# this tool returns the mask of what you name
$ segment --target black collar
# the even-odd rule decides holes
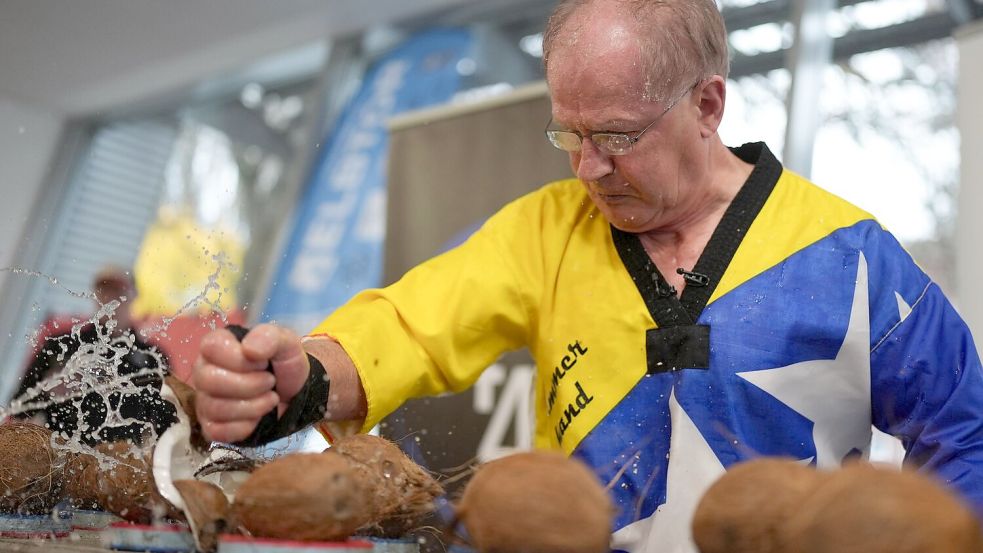
[[[764,143],[758,142],[731,149],[733,153],[746,162],[754,164],[754,169],[722,217],[694,268],[688,270],[687,285],[679,298],[648,256],[638,236],[611,227],[613,241],[621,259],[636,285],[653,319],[660,328],[695,324],[731,261],[749,227],[759,213],[782,173],[782,166]],[[706,283],[701,285],[698,281],[703,281],[705,276]]]

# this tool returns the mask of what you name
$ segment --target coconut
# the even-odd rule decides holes
[[[929,476],[910,471],[898,471],[892,468],[879,468],[866,464],[857,463],[833,473],[826,483],[794,511],[783,528],[782,537],[785,553],[918,553],[929,551],[936,553],[977,553],[983,550],[983,539],[978,521],[963,503]]]
[[[297,453],[284,456],[261,467],[251,474],[238,490],[232,505],[232,516],[241,527],[256,537],[314,541],[344,540],[371,520],[371,509],[367,497],[369,490],[354,470],[351,463],[342,456],[311,453]]]
[[[359,529],[359,533],[384,537],[400,537],[421,524],[423,519],[434,510],[434,499],[443,493],[442,487],[421,467],[404,454],[393,442],[373,435],[361,434],[340,438],[325,453],[329,455],[342,455],[352,462],[356,474],[369,489],[368,497],[372,521],[366,528]]]
[[[174,404],[178,412],[178,421],[175,425],[186,424],[189,432],[189,440],[194,447],[199,450],[206,450],[209,444],[204,438],[197,418],[196,407],[196,394],[194,388],[172,375],[167,375],[162,386],[162,397]],[[165,396],[164,385],[168,393]],[[182,414],[186,416],[187,420],[181,417]]]
[[[100,510],[104,509],[100,501],[100,478],[99,473],[100,469],[98,460],[93,456],[88,454],[69,452],[66,456],[64,475],[63,497],[70,501],[71,505],[77,509]]]
[[[226,448],[210,448],[202,435],[195,411],[195,390],[175,377],[165,377],[161,390],[161,397],[175,405],[177,421],[161,434],[155,445],[152,458],[153,476],[161,495],[180,509],[185,510],[181,494],[174,485],[175,481],[197,479],[207,480],[222,489],[229,501],[234,497],[235,491],[248,474],[241,454]],[[239,462],[232,461],[232,457],[236,458]]]
[[[216,550],[218,535],[225,530],[229,512],[229,503],[224,492],[216,485],[208,482],[196,480],[181,480],[173,483],[181,495],[185,506],[185,513],[196,541],[197,549],[203,552],[211,552]]]
[[[479,467],[467,485],[457,508],[457,516],[467,530],[473,544],[480,553],[502,553],[520,551],[524,553],[603,553],[608,551],[614,511],[610,498],[593,473],[582,463],[555,452],[535,451],[516,454],[493,461]]]
[[[175,377],[167,376],[161,388],[161,397],[175,405],[177,421],[161,434],[154,447],[152,459],[152,473],[156,492],[183,514],[183,518],[188,521],[199,550],[206,551],[215,549],[215,535],[227,522],[226,511],[238,487],[249,475],[244,469],[246,464],[241,454],[225,448],[209,448],[201,433],[195,410],[195,390]]]
[[[171,503],[180,509],[185,510],[181,494],[174,485],[176,481],[194,479],[196,468],[202,465],[207,456],[207,444],[197,438],[200,434],[195,411],[195,392],[190,386],[175,378],[167,376],[161,388],[161,397],[175,405],[177,421],[165,430],[158,439],[155,445],[152,458],[152,471],[159,493]]]
[[[780,552],[779,537],[780,527],[805,498],[816,490],[826,478],[826,474],[791,459],[760,458],[733,466],[705,492],[697,507],[692,520],[693,538],[701,553],[776,553]]]
[[[49,513],[60,497],[61,465],[52,447],[50,430],[32,423],[11,421],[0,425],[0,511],[8,513],[36,514]]]
[[[96,455],[78,454],[69,462],[70,479],[67,488],[74,502],[83,502],[93,500],[104,509],[132,522],[148,524],[159,518],[182,519],[181,513],[158,493],[152,474],[149,453],[138,450],[129,442],[120,441],[100,444],[95,447]]]

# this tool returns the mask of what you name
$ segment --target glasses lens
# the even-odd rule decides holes
[[[590,138],[597,146],[600,150],[609,155],[622,155],[630,151],[632,144],[631,140],[628,136],[620,134],[597,133]]]
[[[579,151],[581,147],[581,137],[575,133],[567,131],[560,131],[550,130],[545,132],[551,143],[557,148],[565,151],[572,152]]]

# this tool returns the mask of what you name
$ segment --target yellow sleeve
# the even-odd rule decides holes
[[[312,334],[327,334],[339,342],[354,362],[367,396],[368,412],[362,431],[366,431],[408,399],[465,389],[474,383],[482,371],[504,352],[528,345],[542,286],[541,220],[540,193],[533,193],[508,205],[490,219],[462,245],[419,265],[389,287],[362,291],[313,329]]]

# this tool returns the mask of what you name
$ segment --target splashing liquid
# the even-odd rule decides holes
[[[159,387],[168,369],[164,355],[141,340],[167,336],[167,329],[180,316],[205,306],[217,315],[224,325],[228,323],[228,316],[220,305],[223,292],[218,280],[223,271],[237,271],[222,252],[210,257],[217,265],[202,291],[183,305],[177,312],[138,332],[139,338],[129,329],[120,328],[117,312],[123,304],[131,299],[123,296],[102,304],[93,292],[78,292],[70,289],[53,277],[39,272],[18,268],[0,269],[14,274],[43,279],[72,297],[93,300],[99,307],[88,319],[73,318],[70,332],[42,339],[40,327],[26,336],[30,346],[53,361],[53,370],[37,383],[24,391],[5,408],[0,408],[0,418],[56,410],[68,420],[77,421],[77,426],[69,433],[53,427],[52,447],[93,455],[104,468],[111,468],[115,461],[99,453],[92,445],[106,436],[132,436],[133,454],[153,445],[166,425],[175,419],[172,405],[161,399],[150,388]],[[151,421],[156,417],[164,421],[157,429]],[[213,318],[208,325],[214,329],[216,325]],[[148,417],[147,409],[154,409]]]
[[[2,417],[57,411],[61,420],[72,421],[74,428],[69,433],[53,427],[52,447],[93,455],[105,469],[116,463],[91,447],[104,435],[127,433],[147,444],[156,440],[156,430],[151,422],[133,416],[132,404],[135,398],[149,395],[148,384],[162,381],[167,368],[164,357],[154,348],[139,346],[135,336],[127,329],[118,329],[116,312],[127,298],[123,297],[101,304],[94,293],[75,292],[60,284],[57,279],[37,272],[20,269],[7,269],[12,273],[45,279],[73,297],[91,299],[100,306],[89,319],[72,319],[72,326],[67,333],[40,340],[41,329],[34,331],[28,336],[31,347],[51,361],[52,369],[43,378],[12,401],[9,407],[0,409]],[[168,413],[163,411],[156,416],[167,417]],[[134,453],[140,450],[134,441]],[[165,411],[168,405],[158,404]]]

